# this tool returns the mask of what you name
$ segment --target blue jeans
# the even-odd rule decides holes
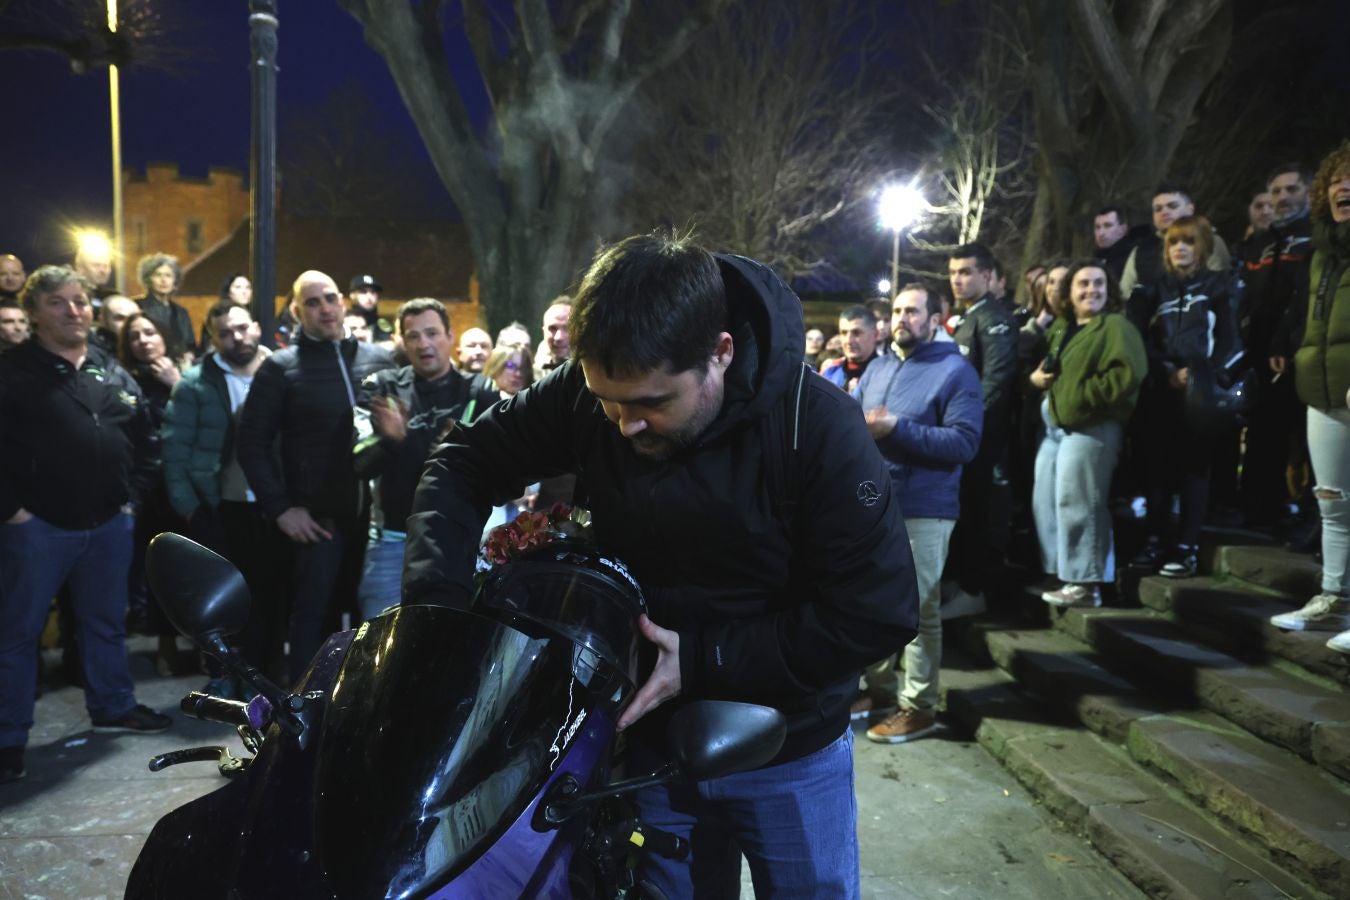
[[[1114,577],[1113,535],[1108,502],[1109,488],[1122,443],[1123,427],[1112,420],[1069,432],[1050,421],[1047,398],[1041,405],[1046,431],[1036,457],[1033,491],[1033,514],[1038,535],[1043,571],[1071,584],[1110,582]]]
[[[127,584],[133,546],[134,519],[121,512],[107,522],[91,530],[64,530],[35,517],[22,524],[0,524],[0,747],[24,745],[33,722],[38,644],[52,599],[64,582],[69,584],[85,688],[86,708],[93,721],[117,719],[135,707],[134,686],[128,663],[126,643]]]
[[[739,897],[741,854],[748,860],[756,896],[783,898],[856,898],[861,896],[853,769],[853,733],[847,729],[841,737],[815,753],[775,766],[696,783],[678,782],[639,792],[637,799],[642,822],[691,841],[690,859],[683,863],[647,853],[640,872],[671,899]]]
[[[407,536],[403,533],[372,528],[367,546],[361,582],[357,593],[363,618],[370,619],[389,607],[399,604],[401,599],[401,580]]]

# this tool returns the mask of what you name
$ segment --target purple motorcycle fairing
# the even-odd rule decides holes
[[[308,697],[314,710],[308,745],[302,749],[273,726],[244,777],[165,816],[152,832],[128,882],[127,897],[307,897],[568,895],[568,868],[586,828],[581,819],[554,830],[536,830],[531,822],[545,788],[567,772],[585,789],[607,780],[614,714],[634,689],[641,596],[606,572],[577,574],[560,551],[537,566],[496,570],[469,611],[429,606],[400,606],[326,642],[297,692]]]

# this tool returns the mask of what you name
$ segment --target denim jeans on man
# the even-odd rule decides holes
[[[907,518],[905,523],[913,556],[920,603],[918,636],[904,649],[904,684],[898,695],[903,708],[934,712],[939,699],[939,676],[942,641],[941,594],[940,581],[946,561],[955,522],[949,519],[927,518]],[[866,668],[864,675],[866,692],[877,700],[879,705],[889,705],[896,697],[898,680],[894,669],[895,655]]]
[[[1307,411],[1307,440],[1314,476],[1315,490],[1339,493],[1335,498],[1318,497],[1322,523],[1322,550],[1323,554],[1322,591],[1345,597],[1350,587],[1350,410],[1340,409],[1328,413],[1309,407]]]
[[[371,619],[387,608],[399,604],[401,596],[401,582],[406,536],[405,532],[371,527],[366,552],[362,578],[358,592],[361,616],[365,619]]]
[[[1065,582],[1077,584],[1109,582],[1114,578],[1113,534],[1107,496],[1121,446],[1123,430],[1119,422],[1109,421],[1069,432],[1052,423],[1046,398],[1042,403],[1042,417],[1047,429],[1036,457],[1033,493],[1033,510],[1043,570]]]
[[[639,792],[637,800],[643,823],[689,840],[692,850],[687,861],[675,861],[650,853],[645,858],[641,873],[670,899],[739,896],[741,854],[748,860],[756,896],[780,898],[856,898],[861,896],[853,769],[853,734],[847,729],[842,736],[817,752],[779,765],[701,782],[677,782]],[[633,759],[634,768],[642,772],[644,760]]]
[[[87,530],[66,530],[50,524],[35,516],[22,524],[0,524],[0,747],[25,745],[33,720],[39,639],[53,598],[64,582],[69,583],[89,717],[96,722],[120,718],[136,705],[126,646],[127,580],[132,554],[133,517],[121,512],[98,527]]]

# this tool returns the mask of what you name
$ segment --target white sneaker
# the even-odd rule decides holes
[[[1272,616],[1270,620],[1271,624],[1278,628],[1297,631],[1345,631],[1350,629],[1350,601],[1332,593],[1322,593],[1313,597],[1302,609]]]
[[[987,611],[987,603],[982,592],[971,594],[955,584],[943,586],[940,614],[943,621],[959,618],[980,615]]]
[[[1326,645],[1329,649],[1343,653],[1350,654],[1350,630],[1346,630],[1334,636],[1327,641]]]
[[[1051,605],[1062,607],[1084,607],[1095,608],[1103,605],[1099,588],[1096,584],[1084,584],[1066,583],[1059,590],[1046,592],[1041,595],[1041,599]]]

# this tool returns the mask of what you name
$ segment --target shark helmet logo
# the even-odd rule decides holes
[[[875,483],[871,481],[864,481],[858,485],[857,492],[857,498],[864,507],[870,507],[875,505],[881,498],[881,492]]]

